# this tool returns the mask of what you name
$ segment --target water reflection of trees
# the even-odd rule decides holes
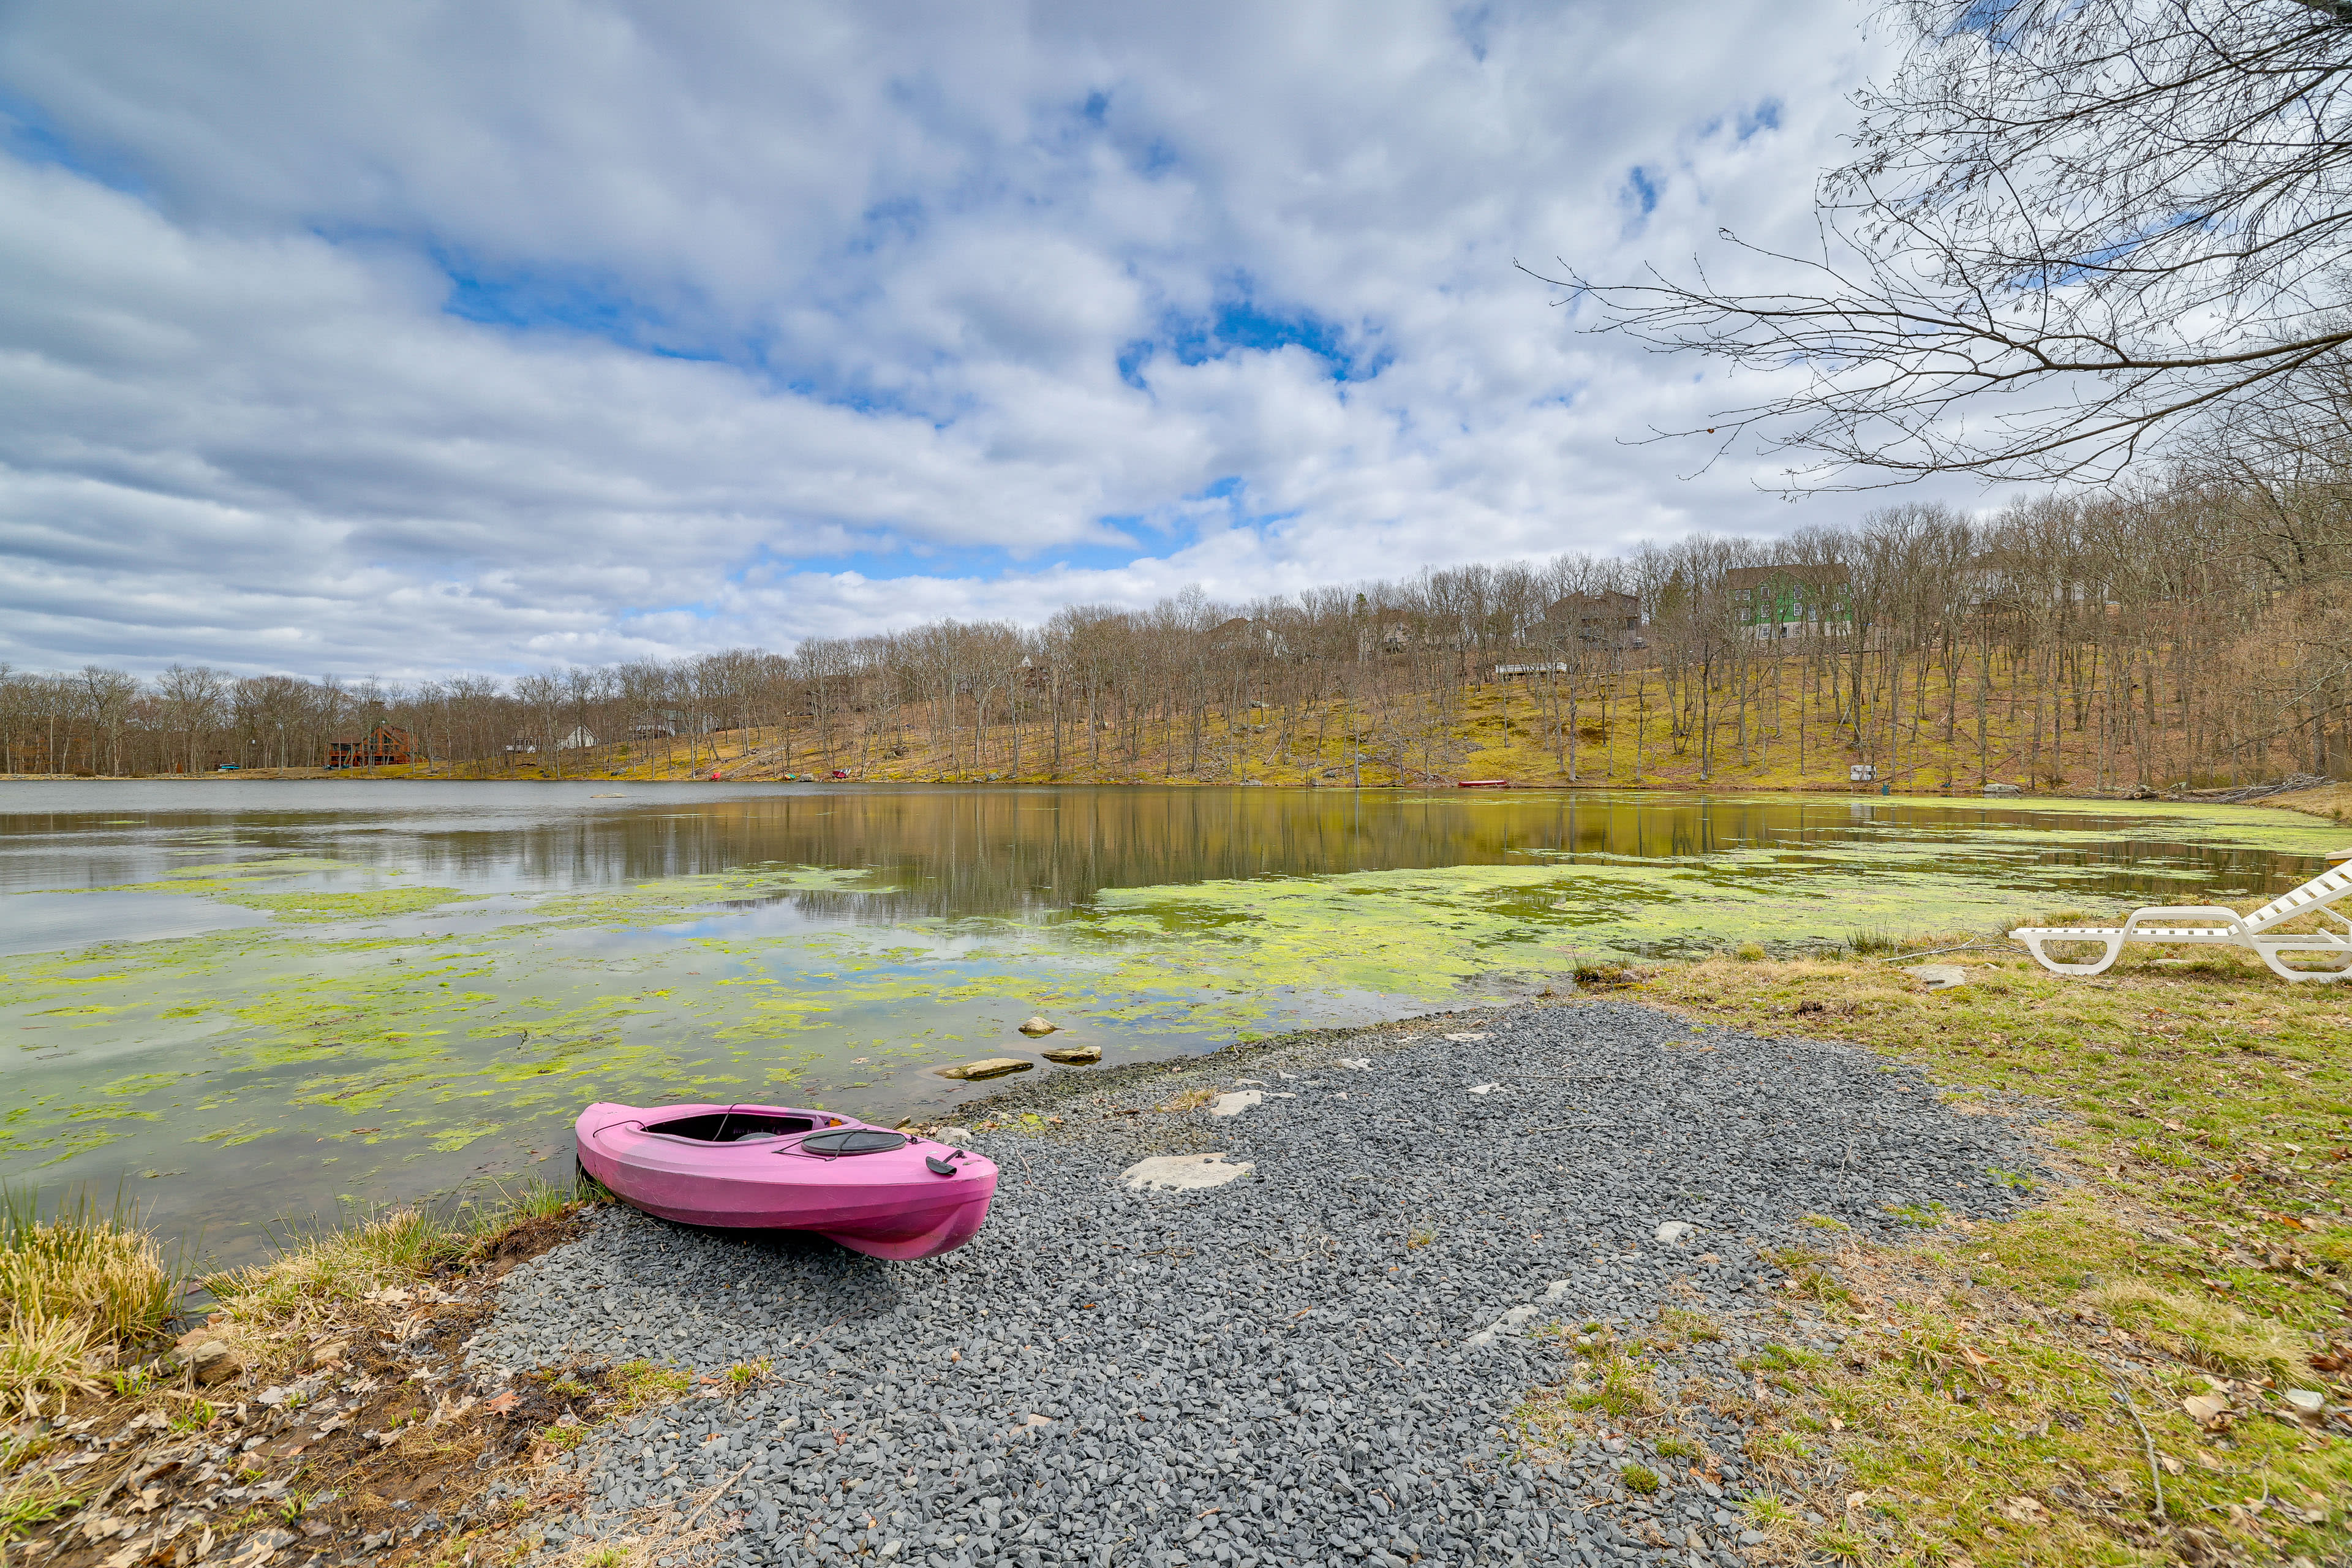
[[[804,908],[876,919],[1029,914],[1080,903],[1100,889],[1277,875],[1304,876],[1468,864],[1571,863],[1577,857],[1696,858],[1749,847],[1795,853],[1954,836],[1948,862],[1980,862],[1990,878],[2031,876],[2014,838],[1979,844],[1962,835],[2022,826],[2030,814],[1992,808],[1960,811],[1795,799],[1703,801],[1679,797],[1412,795],[1380,793],[1071,787],[1019,789],[922,788],[779,793],[429,834],[420,841],[419,870],[447,880],[590,887],[726,871],[761,863],[872,868],[884,893],[795,894]],[[2032,865],[2103,869],[2099,888],[2121,896],[2175,888],[2185,866],[2228,885],[2263,890],[2301,879],[2294,857],[2141,840],[2097,849],[2069,844],[2034,852]],[[2079,816],[2064,825],[2090,828],[2099,820]]]

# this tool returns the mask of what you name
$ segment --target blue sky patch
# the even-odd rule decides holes
[[[1971,34],[1982,36],[1999,50],[2013,47],[2033,8],[2022,0],[1971,0],[1948,31],[1947,37]]]
[[[1662,189],[1662,180],[1643,167],[1636,165],[1629,170],[1624,189],[1624,199],[1638,208],[1638,216],[1644,218],[1654,213],[1658,204]]]
[[[656,310],[610,279],[589,269],[521,268],[497,269],[475,267],[445,253],[435,256],[450,283],[442,309],[448,314],[482,324],[523,330],[569,331],[600,338],[633,351],[668,357],[713,362],[741,362],[748,357],[738,345],[730,353],[679,330],[664,312]]]
[[[1326,362],[1334,382],[1369,380],[1391,362],[1388,350],[1352,343],[1345,328],[1309,310],[1273,309],[1243,293],[1224,300],[1206,315],[1168,314],[1154,338],[1131,340],[1120,346],[1117,363],[1122,379],[1139,389],[1146,386],[1142,370],[1160,352],[1187,365],[1200,364],[1237,353],[1274,353],[1286,347],[1300,347]]]
[[[121,193],[151,201],[152,191],[132,170],[126,160],[100,155],[85,144],[76,142],[40,108],[13,95],[0,93],[0,148],[21,161],[33,165],[58,167]]]
[[[1768,98],[1760,101],[1751,110],[1743,112],[1739,118],[1736,132],[1738,140],[1744,142],[1760,132],[1780,130],[1781,120],[1782,107],[1778,99]]]

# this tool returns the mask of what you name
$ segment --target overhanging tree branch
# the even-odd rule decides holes
[[[1664,353],[1693,353],[1786,382],[1787,390],[1707,419],[1707,434],[1756,437],[1763,451],[1790,458],[1790,489],[1882,484],[1958,471],[2000,480],[2105,478],[2287,380],[2352,356],[2347,240],[2352,237],[2352,5],[2323,0],[1896,0],[1882,14],[1912,45],[1890,83],[1861,93],[1855,158],[1822,178],[1818,257],[1780,254],[1721,236],[1745,265],[1792,281],[1763,293],[1718,290],[1699,264],[1686,284],[1652,268],[1647,281],[1603,285],[1568,266],[1539,277],[1598,309],[1594,331],[1625,335]]]

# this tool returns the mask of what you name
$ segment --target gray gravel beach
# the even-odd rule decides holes
[[[1860,1049],[1697,1027],[1637,1005],[1580,1002],[1417,1022],[1091,1080],[1069,1071],[999,1103],[1052,1110],[1066,1124],[975,1138],[1003,1171],[991,1221],[972,1245],[935,1261],[883,1263],[804,1238],[746,1240],[690,1231],[620,1210],[600,1214],[586,1237],[518,1268],[470,1355],[478,1371],[644,1359],[710,1372],[767,1359],[771,1375],[743,1392],[719,1384],[595,1436],[575,1456],[582,1493],[548,1543],[561,1551],[630,1532],[632,1517],[683,1501],[726,1561],[990,1564],[1508,1563],[1740,1562],[1741,1428],[1699,1406],[1685,1417],[1720,1463],[1710,1479],[1604,1432],[1548,1467],[1517,1460],[1506,1423],[1524,1394],[1568,1373],[1552,1321],[1641,1326],[1671,1302],[1733,1324],[1758,1317],[1776,1271],[1758,1253],[1804,1236],[1803,1215],[1829,1215],[1868,1236],[1897,1228],[1891,1206],[1935,1205],[1989,1217],[2017,1200],[1991,1172],[2034,1168],[2018,1121],[1948,1108],[1917,1074]],[[1144,1157],[1215,1152],[1252,1172],[1211,1191],[1129,1191],[1119,1173]],[[1237,1115],[1150,1110],[1194,1086],[1261,1094]],[[1729,1383],[1736,1334],[1693,1349],[1684,1373]],[[1619,1483],[1623,1466],[1647,1459],[1667,1483],[1646,1498]]]

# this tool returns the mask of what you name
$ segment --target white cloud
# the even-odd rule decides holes
[[[1769,237],[1799,233],[1866,54],[1846,5],[1493,7],[1474,16],[1436,5],[1213,7],[696,5],[558,0],[532,7],[248,5],[224,10],[86,1],[12,6],[0,42],[0,658],[37,666],[200,658],[240,668],[414,675],[858,632],[940,614],[1038,618],[1068,597],[1139,603],[1194,580],[1233,597],[1704,527],[1757,532],[1797,521],[1735,462],[1685,481],[1700,453],[1622,442],[1717,405],[1728,391],[1622,342],[1583,337],[1513,259],[1617,275],[1688,257],[1720,223]],[[1626,194],[1636,164],[1656,194],[1647,215]],[[1238,480],[1237,503],[1189,500]]]

